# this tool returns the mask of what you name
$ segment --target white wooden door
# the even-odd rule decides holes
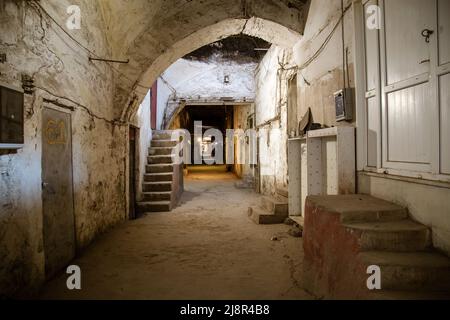
[[[372,13],[369,8],[377,5],[381,10],[381,29],[365,28],[361,47],[364,48],[365,102],[365,118],[364,155],[366,168],[381,171],[388,169],[390,173],[441,179],[450,174],[450,4],[450,0],[366,0],[362,2],[363,17],[366,22]]]
[[[423,35],[436,31],[436,1],[412,0],[386,0],[382,1],[384,16],[384,27],[381,33],[381,70],[382,106],[383,167],[404,170],[432,172],[433,150],[432,144],[433,124],[437,110],[435,106],[436,97],[433,91],[432,66],[436,63],[434,54],[435,38],[432,34],[428,39]]]

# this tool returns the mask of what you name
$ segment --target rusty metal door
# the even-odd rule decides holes
[[[44,108],[42,121],[43,125],[42,136],[42,190],[43,212],[43,232],[44,244],[46,277],[49,278],[61,269],[65,267],[75,256],[75,238],[73,190],[71,122],[71,115],[69,114],[48,108]]]

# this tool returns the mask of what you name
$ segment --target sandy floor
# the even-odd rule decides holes
[[[135,221],[130,221],[101,237],[73,263],[82,268],[82,291],[68,291],[65,285],[67,276],[63,273],[44,287],[41,298],[46,299],[234,299],[312,299],[301,287],[302,240],[286,235],[290,227],[283,225],[259,226],[250,221],[247,215],[247,208],[258,203],[260,196],[248,190],[239,190],[234,187],[235,179],[232,174],[199,170],[190,174],[186,180],[185,191],[180,206],[171,213],[149,214]],[[272,236],[277,236],[280,241],[271,241]]]

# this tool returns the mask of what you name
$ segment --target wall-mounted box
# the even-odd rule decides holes
[[[24,94],[23,90],[6,84],[0,83],[0,149],[18,149],[23,147],[24,141]]]
[[[354,97],[353,99],[354,92],[352,88],[347,88],[339,91],[334,94],[336,114],[336,121],[349,121],[353,120],[353,105]]]
[[[329,195],[352,194],[356,193],[356,172],[355,149],[355,127],[336,127],[327,129],[309,131],[305,137],[300,138],[289,139],[288,161],[289,179],[289,212],[291,216],[303,216],[306,197],[310,195]]]

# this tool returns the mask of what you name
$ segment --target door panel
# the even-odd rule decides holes
[[[427,44],[421,35],[423,29],[434,29],[433,25],[435,18],[431,1],[415,0],[385,0],[385,32],[386,54],[386,75],[387,85],[391,85],[399,82],[430,71],[430,63],[419,63],[430,58],[429,42]]]
[[[43,227],[46,277],[50,278],[57,272],[64,267],[73,259],[75,252],[74,211],[73,205],[72,164],[71,115],[48,108],[43,108],[42,152],[42,173]]]
[[[450,63],[450,0],[438,0],[438,25],[439,31],[438,29],[439,37],[439,65],[444,65],[442,64]]]
[[[387,103],[388,157],[388,161],[426,164],[430,163],[431,145],[431,136],[430,115],[428,103],[429,99],[429,85],[427,83],[394,92],[388,94]]]
[[[367,100],[368,110],[367,114],[368,118],[367,129],[368,127],[367,140],[367,158],[369,167],[377,167],[377,162],[378,156],[377,151],[378,139],[378,135],[380,124],[378,99],[374,97]]]
[[[375,89],[378,84],[379,80],[379,65],[378,60],[379,43],[378,30],[365,28],[365,37],[366,77],[366,91],[371,91]],[[367,10],[371,5],[377,5],[379,1],[371,0],[364,5],[364,10],[365,14],[364,21],[368,21],[369,17]]]
[[[440,110],[441,134],[440,132],[441,140],[441,147],[440,145],[441,153],[441,172],[445,174],[450,174],[450,73],[440,77]]]

